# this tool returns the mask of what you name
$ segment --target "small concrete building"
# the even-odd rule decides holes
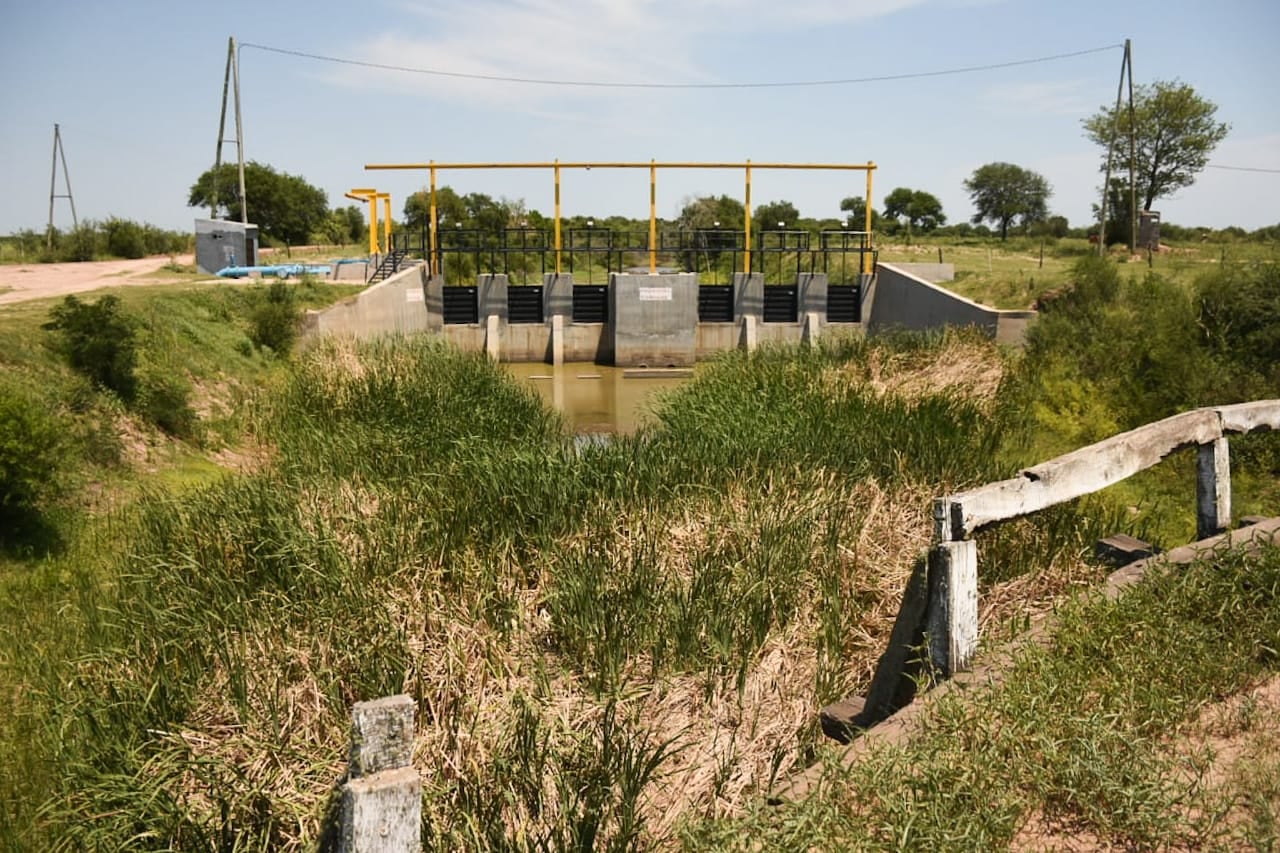
[[[256,225],[223,220],[196,219],[195,224],[195,253],[196,265],[200,272],[214,274],[229,266],[256,266],[258,255],[258,229]]]

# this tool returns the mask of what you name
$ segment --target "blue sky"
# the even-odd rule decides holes
[[[1280,4],[1270,0],[1057,3],[1040,0],[394,0],[329,5],[281,0],[206,4],[48,0],[9,6],[0,33],[0,233],[47,222],[53,124],[60,123],[78,214],[83,218],[127,217],[185,231],[199,212],[184,205],[191,182],[213,162],[227,39],[358,60],[480,74],[615,82],[708,83],[841,79],[940,70],[1074,52],[1133,40],[1136,81],[1181,78],[1215,103],[1233,131],[1212,157],[1215,164],[1280,169]],[[1080,121],[1114,98],[1122,52],[1118,49],[997,71],[853,85],[789,89],[623,90],[492,83],[389,72],[243,49],[241,59],[246,156],[306,177],[338,204],[351,186],[390,190],[398,214],[405,194],[425,185],[426,173],[363,171],[368,162],[580,159],[877,162],[875,205],[895,186],[923,189],[938,195],[951,222],[973,214],[961,182],[981,164],[1002,159],[1042,173],[1053,186],[1050,210],[1083,225],[1096,194],[1100,153],[1081,133]],[[1208,169],[1190,189],[1158,203],[1165,220],[1187,225],[1260,227],[1280,222],[1280,175]],[[565,213],[648,215],[647,173],[591,171],[564,174]],[[839,215],[839,199],[865,191],[860,173],[756,173],[752,202],[787,199],[811,216]],[[455,189],[515,198],[549,214],[553,201],[550,175],[541,171],[443,174]],[[743,194],[741,172],[672,172],[659,174],[658,215],[672,218],[692,194]],[[70,209],[59,199],[54,222],[69,226]]]

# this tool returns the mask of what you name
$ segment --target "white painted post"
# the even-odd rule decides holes
[[[412,764],[415,704],[411,696],[399,695],[353,705],[353,726],[349,779],[342,787],[341,819],[339,837],[339,853],[418,853],[421,848],[421,781]]]
[[[565,319],[564,315],[557,314],[552,317],[551,327],[552,345],[552,366],[561,366],[564,362],[564,335]]]
[[[804,340],[809,343],[816,342],[820,336],[820,322],[818,312],[806,312],[805,319],[804,336]]]
[[[756,319],[755,315],[745,313],[742,317],[742,346],[749,352],[754,351],[757,347],[757,336]]]
[[[493,314],[487,315],[485,344],[487,356],[494,361],[498,361],[500,357],[500,316]]]
[[[930,657],[936,670],[946,678],[967,668],[976,650],[978,635],[977,551],[974,540],[939,542],[930,553],[929,568],[929,600],[927,629],[929,636]]]
[[[1225,435],[1213,441],[1198,446],[1197,470],[1197,538],[1203,539],[1225,531],[1231,527],[1231,495],[1229,442]]]

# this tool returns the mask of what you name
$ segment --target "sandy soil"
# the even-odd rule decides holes
[[[90,291],[106,287],[165,284],[180,281],[190,281],[189,277],[176,276],[171,278],[153,274],[170,262],[170,256],[164,255],[135,260],[42,264],[7,264],[0,267],[0,305]],[[191,254],[176,257],[178,263],[188,265],[195,261]]]

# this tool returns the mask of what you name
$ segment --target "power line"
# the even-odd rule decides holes
[[[1236,166],[1215,164],[1207,164],[1207,168],[1236,171],[1262,173],[1280,174],[1280,169],[1255,167]]]
[[[391,71],[449,78],[520,84],[571,87],[628,89],[749,89],[835,86],[916,79],[981,72],[1055,61],[1120,49],[1123,45],[1117,44],[1034,58],[930,71],[850,78],[798,81],[745,82],[731,83],[666,83],[612,82],[532,78],[459,72],[394,65],[336,57],[252,43],[240,43],[240,49],[251,48],[267,52],[325,62]]]

